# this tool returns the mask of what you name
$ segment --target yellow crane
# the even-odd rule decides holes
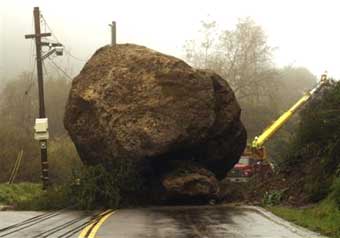
[[[320,89],[329,84],[329,80],[326,72],[320,76],[321,78],[317,85],[312,89],[305,93],[303,97],[298,100],[291,108],[284,113],[268,127],[258,136],[256,136],[250,145],[245,150],[244,154],[258,160],[266,160],[266,154],[264,145],[266,141],[272,137],[294,114],[294,113],[304,105],[311,99],[313,95],[320,91]]]

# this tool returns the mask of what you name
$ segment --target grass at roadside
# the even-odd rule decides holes
[[[42,192],[41,190],[41,186],[39,184],[29,183],[20,183],[18,184],[0,184],[0,204],[5,205],[18,206],[16,205],[21,204],[32,200],[36,197],[40,196]]]
[[[68,201],[63,188],[59,186],[60,187],[51,187],[48,191],[43,191],[40,184],[32,183],[19,183],[15,184],[0,184],[0,205],[10,206],[15,209],[22,210],[45,210],[63,208],[68,206]]]
[[[289,221],[307,228],[311,230],[319,232],[324,235],[335,238],[340,238],[340,210],[336,203],[333,199],[327,198],[319,204],[313,207],[309,208],[291,208],[278,206],[266,208],[271,211],[275,214]]]
[[[69,181],[62,184],[55,184],[50,186],[48,190],[42,191],[40,184],[28,183],[6,184],[0,184],[0,204],[12,206],[14,209],[23,210],[51,210],[63,208],[81,209],[114,208],[121,206],[131,206],[141,204],[144,200],[140,197],[145,195],[145,187],[141,180],[137,170],[127,161],[123,161],[114,165],[110,171],[100,165],[83,167],[79,170],[75,170],[72,177]],[[148,197],[144,198],[147,202]]]

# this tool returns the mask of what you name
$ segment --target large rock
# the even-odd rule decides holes
[[[224,79],[212,72],[194,69],[181,60],[149,49],[141,46],[129,44],[124,44],[113,47],[107,46],[98,50],[86,64],[78,76],[74,78],[66,108],[64,123],[74,143],[83,162],[87,164],[107,164],[111,161],[120,160],[130,160],[137,162],[150,161],[156,174],[166,189],[172,186],[166,186],[170,174],[181,167],[184,162],[194,163],[199,167],[210,171],[219,179],[223,178],[226,174],[238,160],[245,146],[246,140],[246,132],[240,120],[240,108],[232,91]],[[213,180],[210,175],[204,180],[201,175],[192,180],[208,182]],[[176,191],[182,191],[178,187],[187,183],[176,182]],[[195,196],[195,191],[190,191],[190,196]],[[201,189],[197,194],[203,194]]]

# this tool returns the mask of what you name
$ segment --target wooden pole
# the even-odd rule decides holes
[[[110,23],[111,29],[111,46],[115,46],[116,44],[116,22],[114,21],[113,20],[111,25]]]
[[[45,35],[41,35],[40,22],[40,14],[39,7],[35,7],[34,10],[34,16],[35,34],[34,39],[35,37],[36,50],[37,72],[38,81],[39,103],[39,118],[46,118],[45,106],[44,97],[44,91],[43,74],[42,61],[41,48],[42,44],[41,43],[41,37]],[[48,170],[47,145],[47,140],[41,140],[40,142],[41,158],[42,180],[43,186],[43,190],[47,189],[49,183]]]

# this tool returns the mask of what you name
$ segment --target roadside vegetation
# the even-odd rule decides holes
[[[13,184],[0,184],[0,205],[9,205],[11,209],[28,210],[49,210],[66,208],[73,209],[82,209],[113,208],[117,208],[122,206],[126,207],[136,205],[140,205],[143,197],[149,196],[143,185],[143,183],[135,173],[136,170],[131,168],[129,164],[125,163],[115,164],[114,169],[114,173],[109,173],[102,165],[94,166],[81,166],[78,170],[74,170],[73,177],[69,179],[67,183],[56,184],[43,191],[40,184],[36,183],[29,183],[25,182]]]
[[[24,203],[30,201],[31,201],[36,197],[40,196],[41,194],[41,188],[42,187],[37,184],[31,183],[21,183],[17,184],[0,184],[0,204],[9,205],[15,206],[15,205]]]
[[[326,91],[322,97],[318,98],[305,108],[301,114],[301,120],[296,135],[291,144],[285,160],[282,160],[282,172],[294,177],[301,176],[301,181],[289,181],[291,187],[301,185],[300,195],[304,197],[302,202],[307,203],[312,203],[310,208],[297,209],[281,207],[276,207],[270,208],[274,213],[294,222],[332,237],[340,237],[340,113],[340,83],[337,83],[335,87]]]
[[[269,207],[268,209],[275,214],[287,220],[295,223],[302,226],[314,231],[318,232],[330,237],[339,238],[340,236],[340,215],[339,208],[335,201],[331,199],[327,199],[318,204],[308,208],[300,208],[283,206],[279,206]]]

